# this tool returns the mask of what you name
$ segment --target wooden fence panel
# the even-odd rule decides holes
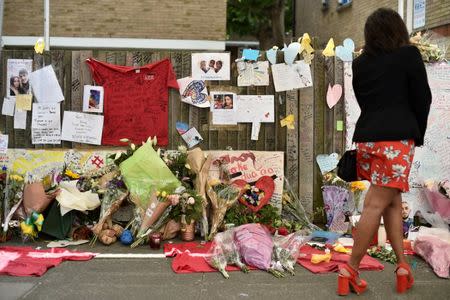
[[[207,82],[208,91],[230,91],[238,94],[257,95],[274,95],[275,105],[275,122],[262,124],[258,141],[251,141],[251,124],[241,124],[234,126],[220,126],[212,125],[209,109],[201,109],[181,102],[178,91],[171,89],[169,96],[169,148],[174,149],[183,142],[175,126],[177,121],[188,123],[190,127],[196,127],[204,139],[200,146],[204,150],[226,149],[228,146],[235,150],[285,151],[285,174],[294,190],[299,196],[307,212],[311,214],[313,210],[323,207],[321,191],[321,175],[314,158],[319,154],[335,152],[342,153],[344,145],[344,131],[336,131],[336,121],[345,119],[344,104],[342,100],[331,110],[326,106],[326,90],[329,84],[342,83],[343,73],[342,62],[333,58],[324,58],[320,51],[316,51],[316,56],[311,66],[314,80],[313,87],[294,91],[275,93],[272,81],[268,87],[236,87],[237,72],[235,62],[231,67],[231,81]],[[141,66],[168,57],[171,61],[178,79],[191,74],[191,51],[130,51],[84,50],[79,51],[63,50],[53,50],[40,56],[31,51],[15,50],[4,50],[0,63],[0,69],[6,74],[7,60],[15,58],[33,58],[33,70],[52,64],[66,99],[61,104],[61,111],[82,111],[83,86],[93,83],[89,69],[85,62],[87,58],[91,57],[114,64],[133,66]],[[9,135],[10,148],[55,148],[50,145],[31,145],[31,112],[28,112],[27,130],[13,130],[13,117],[0,115],[0,131]],[[295,115],[295,130],[289,130],[285,127],[280,127],[280,121],[289,114]],[[63,142],[59,147],[70,148],[98,148],[93,146],[67,142]],[[0,85],[1,94],[6,96],[6,75]],[[278,62],[282,61],[282,53],[279,53]],[[4,97],[0,97],[1,104]]]

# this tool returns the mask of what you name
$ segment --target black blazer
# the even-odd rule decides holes
[[[353,86],[356,98],[361,110],[361,114],[356,124],[353,141],[358,142],[394,141],[409,139],[414,139],[416,146],[422,146],[427,125],[427,120],[431,103],[431,92],[428,84],[426,70],[419,50],[413,46],[404,46],[390,53],[373,56],[364,53],[354,60],[352,65],[353,75]]]

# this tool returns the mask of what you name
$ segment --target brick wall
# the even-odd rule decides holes
[[[335,44],[339,44],[347,37],[352,38],[357,46],[362,46],[364,42],[363,30],[366,18],[376,9],[382,7],[388,7],[397,10],[398,4],[398,0],[354,0],[352,4],[348,7],[337,10],[338,4],[338,0],[330,0],[328,10],[322,10],[322,2],[318,0],[297,0],[297,6],[296,12],[297,22],[296,32],[300,35],[304,32],[308,32],[312,36],[318,37],[319,42],[319,46],[323,47],[330,37],[334,38]],[[422,28],[417,28],[416,30],[430,29],[443,26],[450,23],[450,0],[426,0],[426,26]],[[404,6],[406,16],[406,0]]]
[[[70,1],[52,0],[50,4],[50,36],[79,37],[115,37],[138,38],[173,39],[226,40],[226,0],[165,0],[160,1],[154,0],[129,0],[125,1],[113,0],[74,0]],[[5,0],[3,34],[9,36],[43,36],[43,0]]]

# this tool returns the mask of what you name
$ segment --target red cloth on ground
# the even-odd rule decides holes
[[[178,89],[178,84],[170,60],[166,59],[150,64],[138,67],[113,65],[90,58],[86,62],[90,68],[93,78],[98,85],[102,85],[104,89],[104,121],[102,139],[102,145],[124,145],[119,139],[127,138],[135,144],[140,144],[149,137],[157,136],[158,144],[162,146],[168,145],[168,88],[172,87]]]
[[[168,243],[164,245],[164,254],[168,257],[174,257],[172,264],[172,268],[175,273],[215,272],[218,271],[209,265],[205,259],[206,254],[210,248],[212,243],[210,242],[203,244],[194,242],[176,244]],[[320,254],[324,252],[313,248],[308,245],[306,245],[301,248],[301,253],[306,254],[306,257],[299,257],[297,263],[314,273],[326,273],[339,271],[338,270],[339,265],[346,263],[350,256],[332,251],[332,260],[328,263],[321,263],[316,265],[311,263],[311,254],[315,253]],[[361,262],[360,269],[363,270],[383,270],[384,266],[374,258],[367,255],[366,254]],[[237,267],[233,266],[227,266],[226,271],[236,271],[241,270]],[[249,267],[249,269],[255,269],[257,268]]]
[[[331,261],[327,263],[323,262],[316,264],[311,263],[311,254],[323,254],[324,252],[314,248],[308,245],[306,245],[301,248],[300,253],[307,255],[304,257],[300,256],[296,262],[301,265],[310,271],[314,273],[322,273],[337,272],[340,265],[347,263],[350,257],[348,254],[344,254],[332,251],[332,257]],[[365,255],[362,260],[360,266],[360,270],[384,270],[384,265],[374,258],[367,255]]]
[[[168,243],[164,245],[164,254],[168,257],[174,257],[172,264],[172,268],[175,273],[185,273],[208,272],[217,272],[217,270],[213,268],[209,265],[205,259],[206,255],[211,247],[212,243],[210,242],[203,244],[195,242],[189,242],[185,243],[181,243],[177,244]],[[226,269],[228,271],[240,271],[239,267],[233,266],[227,266]],[[250,267],[248,269],[254,269],[256,268]]]
[[[41,276],[50,268],[58,265],[65,260],[84,261],[92,259],[95,255],[94,253],[84,252],[76,252],[63,249],[53,248],[50,250],[37,250],[30,247],[0,247],[0,275],[23,276]]]

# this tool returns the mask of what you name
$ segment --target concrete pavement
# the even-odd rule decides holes
[[[278,279],[263,271],[252,271],[248,274],[237,272],[230,272],[230,279],[226,280],[218,273],[176,274],[170,269],[171,259],[161,258],[150,259],[96,259],[86,262],[65,262],[49,271],[41,277],[20,277],[0,276],[0,299],[134,299],[297,299],[343,299],[335,295],[336,283],[336,274],[315,275],[300,266],[296,266],[296,275]],[[394,265],[386,264],[383,272],[363,272],[361,276],[369,282],[369,290],[361,299],[450,299],[450,280],[438,278],[421,258],[413,257],[417,264],[415,272],[415,284],[412,290],[401,296],[395,294]],[[162,251],[152,251],[146,245],[133,250],[118,243],[108,247],[98,244],[92,248],[87,245],[68,247],[72,250],[88,251],[104,253],[161,253]],[[39,242],[28,246],[45,246],[46,243]],[[357,298],[354,294],[347,298]],[[20,245],[14,242],[7,245]]]

